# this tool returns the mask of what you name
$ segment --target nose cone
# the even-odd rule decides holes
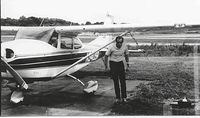
[[[6,53],[5,48],[1,47],[1,57],[5,58],[6,57]]]
[[[7,42],[3,42],[2,44],[1,42],[1,58],[2,56],[5,60],[6,58],[6,52]]]

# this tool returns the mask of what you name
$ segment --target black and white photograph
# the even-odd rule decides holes
[[[200,117],[200,17],[199,13],[200,9],[200,0],[1,0],[1,64],[0,68],[1,72],[1,117],[37,116],[123,116],[185,116]]]

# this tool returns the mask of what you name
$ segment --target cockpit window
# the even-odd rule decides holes
[[[48,43],[53,46],[57,48],[58,40],[58,33],[56,32],[54,32],[51,37]]]
[[[61,49],[78,49],[82,47],[82,45],[79,39],[77,38],[65,38],[61,39]]]

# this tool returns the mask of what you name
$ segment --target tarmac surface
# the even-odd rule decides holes
[[[25,98],[23,102],[17,105],[14,105],[9,102],[10,96],[11,91],[6,87],[2,87],[1,99],[2,103],[1,104],[1,115],[4,116],[94,116],[109,115],[111,112],[111,107],[113,106],[114,102],[115,95],[113,86],[113,82],[110,78],[105,76],[99,77],[94,76],[91,76],[80,79],[85,82],[92,80],[97,80],[99,85],[98,89],[94,95],[90,95],[84,94],[82,90],[83,88],[79,83],[71,79],[66,77],[62,77],[54,80],[43,82],[36,82],[29,84],[29,88],[33,90],[25,93]],[[130,96],[136,86],[147,81],[131,80],[126,80],[128,96]]]

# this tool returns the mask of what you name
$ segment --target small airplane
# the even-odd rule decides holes
[[[86,93],[92,93],[96,91],[98,87],[98,82],[92,80],[86,83],[71,75],[73,73],[77,71],[91,63],[103,57],[108,47],[115,41],[115,37],[111,36],[112,35],[99,36],[88,44],[83,44],[77,36],[79,33],[88,32],[108,33],[121,32],[120,36],[123,36],[138,29],[143,28],[152,28],[152,26],[148,26],[136,27],[132,25],[128,24],[111,24],[109,25],[97,25],[75,26],[59,26],[25,27],[1,26],[1,32],[17,32],[14,40],[6,42],[1,43],[1,65],[4,69],[1,69],[1,74],[3,78],[10,79],[15,81],[17,85],[15,89],[12,93],[10,101],[14,103],[18,103],[24,99],[23,92],[28,90],[28,83],[36,81],[51,80],[61,76],[67,76],[73,79],[78,81],[84,87],[83,91]],[[135,50],[135,52],[142,52],[145,50]]]

